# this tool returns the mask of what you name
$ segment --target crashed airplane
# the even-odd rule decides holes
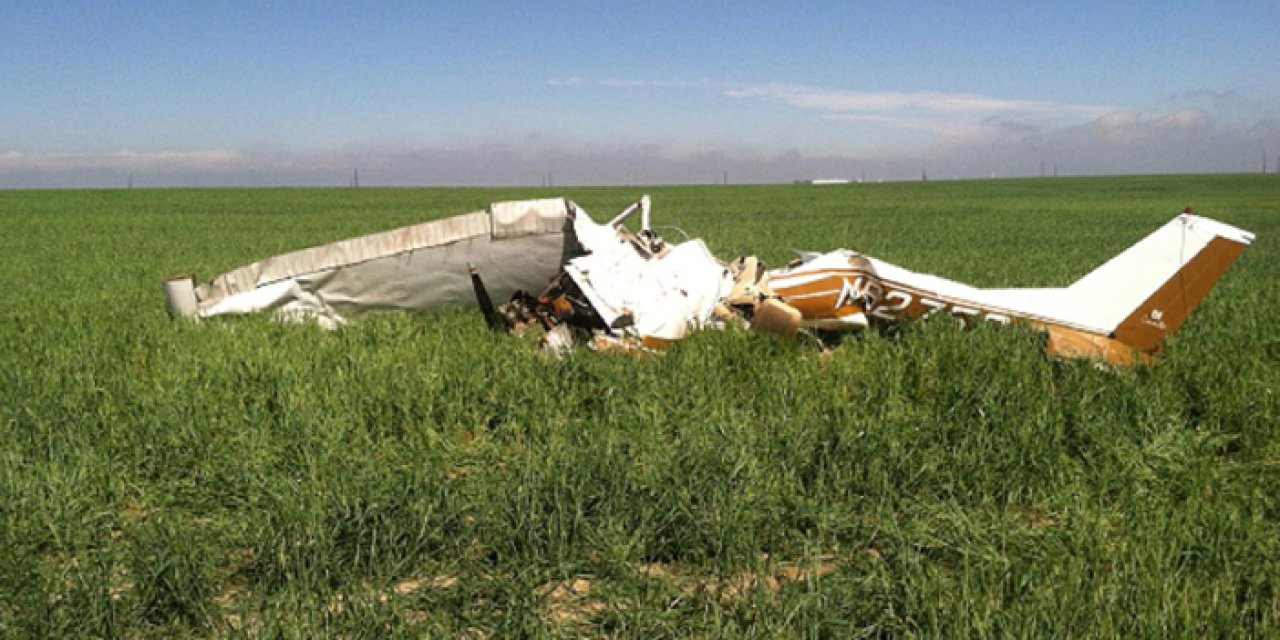
[[[1044,330],[1049,354],[1127,364],[1151,359],[1254,237],[1248,232],[1186,211],[1066,288],[981,289],[937,276],[914,272],[875,258],[843,249],[805,257],[773,271],[754,257],[740,257],[728,263],[718,260],[698,238],[668,244],[650,225],[651,202],[646,196],[601,225],[573,202],[560,198],[494,203],[488,209],[284,254],[240,267],[200,284],[189,274],[165,281],[169,310],[175,315],[196,318],[269,311],[286,320],[310,320],[332,328],[361,313],[382,310],[425,311],[450,305],[477,303],[490,327],[501,332],[540,331],[543,345],[558,352],[583,342],[597,350],[647,351],[661,348],[697,329],[739,323],[758,331],[787,338],[803,333],[846,332],[945,312],[968,322],[1023,323]],[[638,231],[630,231],[623,223],[639,214]],[[494,306],[492,295],[507,302]]]

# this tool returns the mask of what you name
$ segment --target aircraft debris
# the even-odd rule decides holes
[[[350,317],[371,311],[426,311],[447,306],[473,303],[476,295],[467,265],[473,265],[483,274],[489,293],[504,299],[519,289],[539,289],[579,251],[566,201],[560,198],[497,203],[483,210],[283,254],[245,265],[199,284],[190,274],[171,278],[164,285],[172,314],[195,318],[269,311],[286,320],[314,320],[333,327]]]
[[[197,286],[192,275],[166,280],[165,289],[172,314],[198,318],[271,310],[284,320],[314,320],[328,327],[343,323],[349,315],[378,310],[421,311],[474,300],[490,328],[505,333],[540,331],[542,345],[559,354],[581,343],[593,349],[641,352],[662,348],[698,329],[736,323],[783,338],[814,331],[848,332],[947,312],[965,322],[1023,323],[1046,331],[1048,353],[1125,364],[1151,359],[1255,236],[1230,225],[1184,212],[1067,288],[987,289],[913,271],[845,249],[809,254],[781,268],[770,270],[755,256],[743,256],[726,263],[714,257],[700,238],[668,243],[651,226],[651,200],[645,196],[602,225],[564,198],[496,203],[486,210],[290,253],[247,265]],[[639,212],[639,231],[631,232],[624,224]],[[490,289],[507,302],[495,306]]]

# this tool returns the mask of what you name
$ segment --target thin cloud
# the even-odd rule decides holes
[[[826,112],[862,112],[907,111],[946,114],[977,114],[1016,113],[1044,116],[1074,115],[1079,116],[1095,116],[1111,111],[1111,106],[1067,104],[1048,101],[1019,99],[1006,99],[974,94],[924,91],[916,92],[863,92],[830,90],[791,85],[759,85],[750,87],[725,90],[724,95],[733,98],[752,98],[774,100],[797,108],[818,110]]]
[[[1206,88],[1189,90],[1171,94],[1168,99],[1175,102],[1198,101],[1206,100],[1216,102],[1232,100],[1238,97],[1237,91],[1231,90],[1226,90],[1220,91]]]
[[[621,88],[625,89],[644,88],[709,88],[715,86],[711,81],[703,79],[695,81],[610,78],[595,80],[586,80],[576,76],[565,78],[552,78],[547,80],[547,85],[565,87],[594,86],[608,88]]]
[[[836,91],[802,86],[773,84],[730,89],[722,93],[729,98],[774,101],[799,109],[817,111],[825,120],[865,123],[892,130],[929,133],[945,140],[968,140],[994,142],[1033,134],[1047,127],[1063,127],[1102,117],[1115,110],[1101,105],[1072,104],[1030,99],[1007,99],[968,93],[950,93],[929,91],[909,92],[886,91],[878,92]]]
[[[212,150],[135,152],[126,150],[102,153],[54,153],[32,154],[15,151],[0,153],[0,171],[34,170],[39,171],[63,171],[93,169],[118,170],[139,170],[163,172],[201,170],[214,171],[240,166],[246,158],[231,150],[213,149]]]
[[[730,182],[785,182],[804,177],[863,177],[869,180],[918,178],[924,168],[931,178],[1038,175],[1049,167],[1061,175],[1152,172],[1257,171],[1261,149],[1280,150],[1280,119],[1270,114],[1247,119],[1207,108],[1185,108],[1156,113],[1114,109],[1089,117],[1035,117],[1013,107],[1018,100],[994,110],[928,111],[898,92],[859,102],[867,110],[814,110],[813,127],[826,131],[845,122],[930,134],[933,141],[827,150],[727,142],[718,144],[693,141],[621,145],[576,143],[539,130],[495,144],[461,141],[451,146],[399,142],[332,149],[297,149],[262,146],[234,149],[60,153],[0,152],[0,186],[184,186],[348,185],[356,167],[363,185],[455,185],[609,185],[719,182],[727,172]]]
[[[607,88],[688,88],[719,89],[722,96],[739,99],[762,99],[776,101],[795,107],[832,113],[897,111],[926,112],[944,114],[978,114],[1017,113],[1042,116],[1065,115],[1095,117],[1114,109],[1103,105],[1069,104],[1038,100],[997,98],[978,94],[924,91],[914,92],[866,92],[833,90],[788,84],[763,84],[743,86],[733,86],[704,79],[695,81],[612,78],[593,80],[573,77],[548,79],[547,84],[553,86],[595,86]]]
[[[1001,98],[971,93],[881,91],[875,92],[831,90],[800,85],[782,84],[729,85],[703,80],[694,82],[674,80],[610,79],[588,81],[576,77],[549,81],[554,86],[576,86],[583,85],[621,89],[644,88],[687,88],[716,90],[724,97],[741,100],[760,100],[781,103],[794,108],[819,112],[824,120],[869,123],[889,129],[928,133],[949,138],[966,138],[1005,135],[1018,129],[1036,129],[1048,124],[1067,125],[1106,115],[1116,109],[1103,105],[1062,103],[1042,100]]]
[[[1008,137],[997,143],[940,144],[924,156],[936,163],[954,167],[957,174],[980,175],[984,166],[996,175],[1031,175],[1043,163],[1060,169],[1065,174],[1153,173],[1256,171],[1259,167],[1259,151],[1264,148],[1280,148],[1280,122],[1265,119],[1239,125],[1199,109],[1183,109],[1167,113],[1151,114],[1134,111],[1115,111],[1083,124],[1044,130],[1034,135]]]
[[[605,79],[597,82],[598,86],[620,88],[690,88],[708,87],[712,84],[708,80],[694,81],[670,80],[642,80],[620,79]]]
[[[1165,114],[1145,114],[1135,111],[1118,111],[1106,114],[1081,128],[1101,138],[1119,141],[1130,141],[1158,137],[1166,137],[1170,134],[1184,133],[1196,129],[1205,129],[1211,126],[1211,119],[1208,113],[1201,109],[1190,108],[1180,110]]]
[[[927,132],[947,137],[974,137],[991,134],[997,131],[997,128],[981,123],[954,122],[923,117],[916,117],[876,114],[842,113],[834,113],[824,116],[829,120],[871,123],[888,126],[897,129]]]

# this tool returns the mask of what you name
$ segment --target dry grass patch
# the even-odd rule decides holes
[[[545,599],[545,620],[559,624],[583,624],[608,607],[603,601],[590,597],[593,581],[586,577],[576,577],[568,580],[547,582],[534,591]]]

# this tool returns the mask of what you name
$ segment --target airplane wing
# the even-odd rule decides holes
[[[171,314],[198,318],[273,310],[282,319],[310,319],[330,328],[360,313],[389,310],[424,311],[454,304],[476,303],[468,269],[469,262],[482,269],[491,292],[504,298],[519,290],[540,290],[579,250],[569,211],[573,203],[559,198],[493,203],[487,209],[292,252],[251,263],[198,284],[190,274],[166,280],[165,289]]]

